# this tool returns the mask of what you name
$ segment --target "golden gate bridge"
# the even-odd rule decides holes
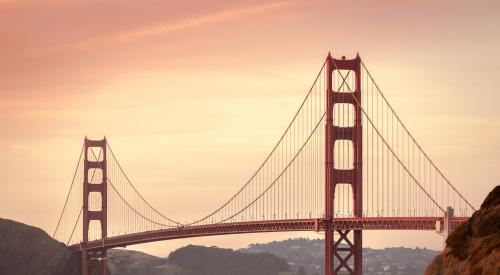
[[[106,139],[92,140],[85,138],[71,185],[53,237],[81,252],[82,274],[107,274],[106,250],[136,244],[183,238],[263,232],[314,231],[325,233],[325,274],[362,274],[362,230],[432,230],[446,235],[469,217],[475,209],[456,189],[416,141],[383,94],[360,57],[335,59],[329,54],[297,111],[276,144],[250,177],[233,196],[205,216],[181,224],[147,202],[127,175]]]

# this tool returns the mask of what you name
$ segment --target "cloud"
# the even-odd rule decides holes
[[[27,144],[13,143],[14,144],[9,144],[8,147],[12,149],[25,149],[31,147],[31,146]]]
[[[128,43],[150,37],[159,36],[192,28],[198,27],[202,25],[217,23],[237,19],[243,17],[262,13],[280,9],[287,7],[294,3],[290,1],[279,1],[269,3],[237,8],[228,9],[196,17],[186,19],[175,22],[169,22],[153,26],[149,26],[100,36],[75,43],[72,46],[77,49],[83,50],[95,47],[101,45]]]
[[[133,10],[139,8],[135,5],[117,11],[118,16],[107,9],[98,13],[92,22],[82,22],[82,18],[86,18],[91,9],[95,9],[94,4],[85,5],[71,4],[52,7],[65,16],[59,16],[37,23],[44,14],[52,12],[43,7],[17,8],[11,12],[24,20],[18,25],[14,16],[2,18],[9,27],[5,33],[0,30],[0,36],[4,38],[0,44],[0,59],[5,66],[0,66],[0,97],[9,98],[32,96],[42,99],[48,95],[62,96],[71,94],[92,92],[120,72],[159,65],[158,57],[172,55],[166,51],[152,53],[142,49],[155,47],[150,42],[138,49],[133,42],[144,41],[151,37],[162,37],[200,27],[218,28],[223,24],[236,24],[239,18],[250,18],[256,21],[259,14],[267,14],[280,13],[289,6],[295,5],[296,0],[275,0],[263,2],[229,5],[220,5],[211,8],[201,7],[193,10],[188,3],[178,8],[167,5],[157,5],[152,8],[148,7],[138,11],[138,15],[125,24],[121,20],[128,17],[133,17]],[[180,56],[191,56],[192,45],[186,45],[186,42],[172,41],[164,46],[171,48],[176,52],[173,58],[163,58],[171,62]],[[229,47],[226,42],[217,47]],[[253,34],[241,34],[241,36],[250,36]]]

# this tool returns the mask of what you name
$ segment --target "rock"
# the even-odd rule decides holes
[[[476,211],[468,221],[462,224],[453,232],[449,236],[446,241],[446,247],[444,251],[436,257],[426,270],[425,275],[452,274],[500,274],[500,186],[496,186],[488,195],[478,211]]]

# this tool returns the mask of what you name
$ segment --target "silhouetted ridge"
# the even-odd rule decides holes
[[[64,244],[53,239],[45,232],[38,228],[7,219],[0,219],[0,274],[33,275],[31,274],[44,275],[65,275],[80,274],[80,253],[73,251]]]
[[[257,274],[262,275],[275,275],[281,272],[289,271],[289,267],[286,261],[274,255],[269,253],[249,254],[243,253],[229,249],[223,249],[215,247],[207,247],[190,245],[179,249],[171,253],[168,258],[168,262],[185,268],[186,274],[193,275],[207,274],[216,275],[253,275]]]

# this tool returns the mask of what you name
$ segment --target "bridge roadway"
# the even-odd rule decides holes
[[[87,246],[88,250],[100,249],[104,248],[108,249],[137,244],[167,240],[197,237],[237,234],[269,232],[310,231],[323,231],[328,220],[322,219],[288,219],[290,220],[259,221],[213,224],[207,225],[185,226],[121,235],[98,240],[88,241]],[[440,217],[370,217],[356,218],[353,217],[349,218],[335,218],[331,221],[334,229],[339,230],[425,230],[442,231],[444,222],[444,218]],[[451,231],[460,224],[468,219],[468,217],[453,217],[451,223]],[[72,246],[75,250],[82,250],[81,244],[77,244]]]

